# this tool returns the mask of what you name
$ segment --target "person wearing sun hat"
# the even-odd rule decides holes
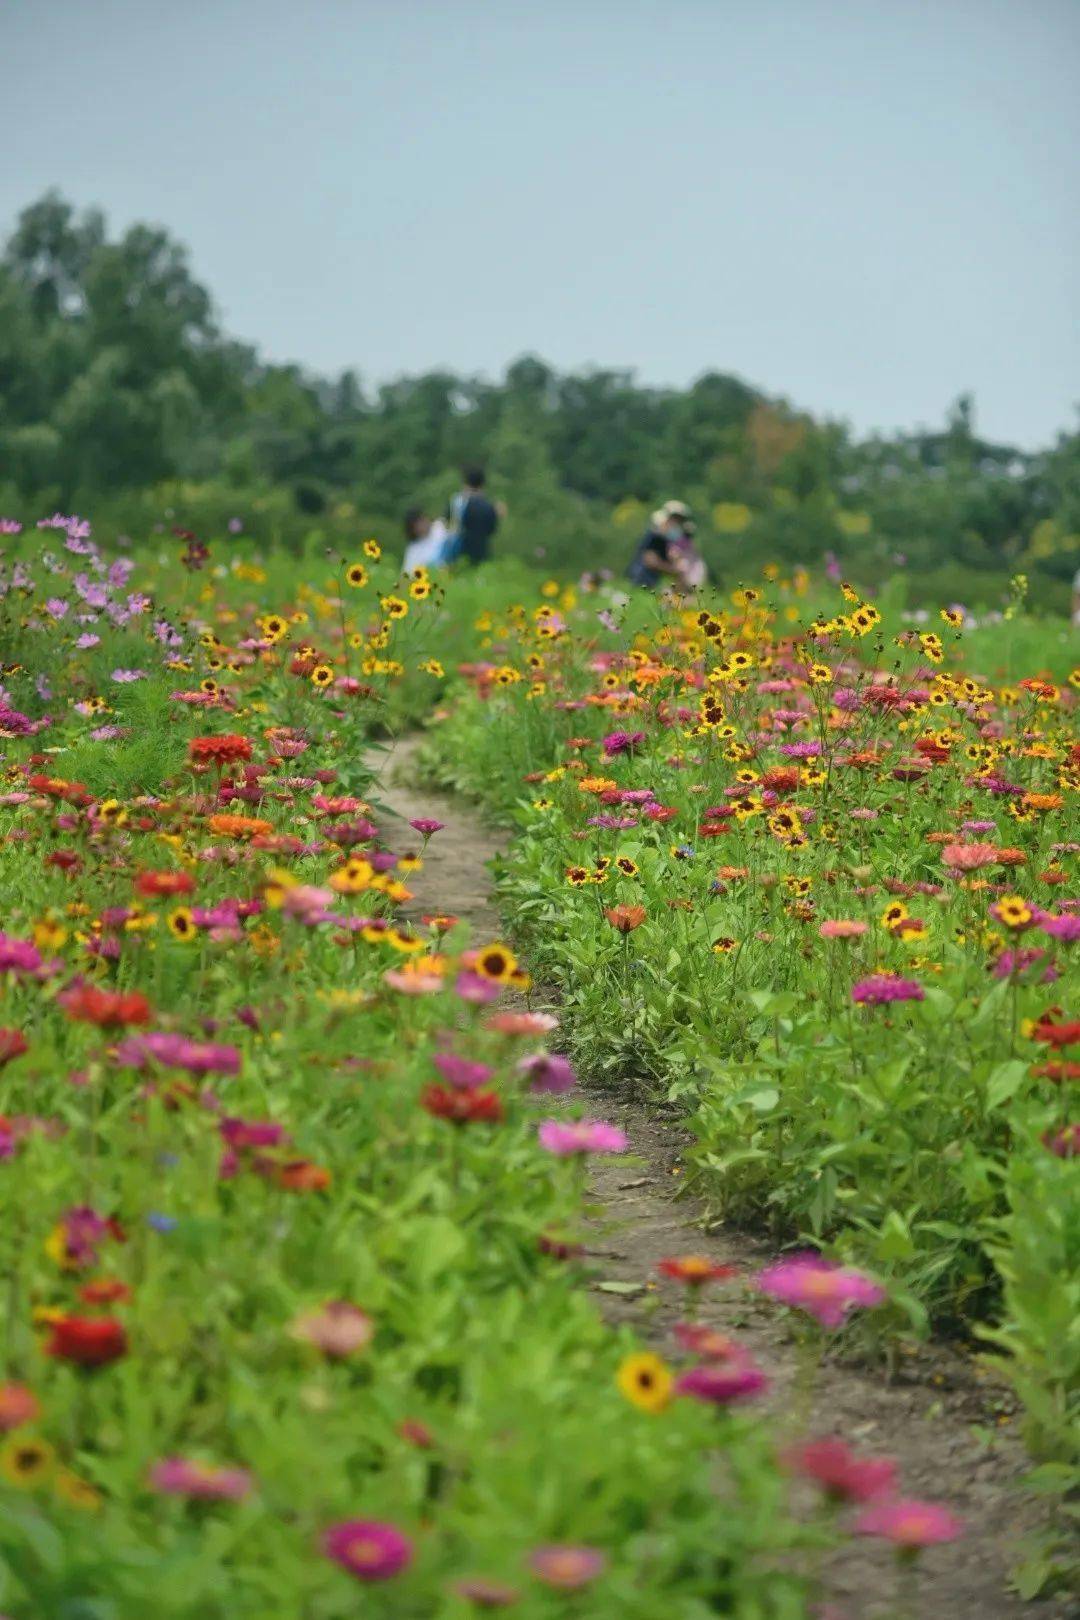
[[[689,520],[689,508],[679,501],[669,501],[652,513],[647,530],[639,543],[628,572],[631,582],[654,590],[666,577],[674,585],[678,582],[679,570],[673,549],[683,536],[682,522]]]

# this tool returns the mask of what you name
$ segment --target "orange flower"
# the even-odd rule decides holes
[[[262,819],[226,813],[216,813],[207,818],[209,829],[214,833],[221,836],[240,838],[271,833],[273,829],[270,822]]]
[[[621,933],[628,934],[643,924],[647,915],[645,908],[639,905],[620,904],[606,909],[604,914],[609,923]]]

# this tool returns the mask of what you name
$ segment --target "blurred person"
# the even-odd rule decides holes
[[[446,525],[441,518],[433,519],[423,508],[413,506],[405,513],[404,524],[406,544],[402,570],[406,572],[421,566],[429,568],[445,566],[450,535]]]
[[[694,543],[695,528],[689,507],[684,502],[672,500],[654,511],[645,534],[640,541],[629,570],[629,576],[633,583],[653,590],[664,581],[677,590],[693,590],[706,581],[705,565]]]
[[[454,532],[452,555],[464,557],[473,567],[487,560],[491,554],[491,544],[506,510],[492,502],[485,492],[486,476],[484,468],[474,464],[463,468],[463,488],[451,501],[450,514]]]
[[[1080,628],[1080,570],[1079,568],[1072,582],[1072,604],[1071,621],[1073,626]]]

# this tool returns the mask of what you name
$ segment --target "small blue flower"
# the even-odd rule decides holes
[[[149,1226],[156,1231],[167,1234],[175,1230],[179,1223],[176,1218],[161,1212],[153,1211],[148,1213],[146,1219]]]

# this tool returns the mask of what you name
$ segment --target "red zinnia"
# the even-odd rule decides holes
[[[706,1257],[698,1255],[683,1255],[661,1259],[657,1269],[664,1275],[694,1288],[701,1287],[707,1282],[727,1279],[737,1274],[737,1267],[725,1264],[715,1264]]]
[[[52,1324],[52,1335],[46,1346],[46,1354],[89,1369],[101,1367],[123,1356],[128,1348],[126,1331],[121,1323],[110,1317],[91,1318],[72,1315],[58,1318]]]
[[[189,757],[193,763],[214,763],[220,766],[229,763],[250,759],[252,754],[252,745],[246,737],[240,734],[224,734],[216,736],[206,736],[192,739],[189,745]]]
[[[1058,1050],[1080,1043],[1080,1018],[1059,1023],[1044,1018],[1035,1025],[1032,1031],[1032,1038],[1049,1045]]]
[[[28,1049],[28,1044],[21,1031],[11,1028],[0,1028],[0,1070],[8,1063],[25,1053]]]
[[[421,1105],[434,1116],[460,1125],[473,1122],[499,1122],[503,1116],[501,1100],[495,1091],[480,1088],[466,1089],[435,1084],[424,1088],[420,1098]]]
[[[141,895],[148,898],[189,894],[195,890],[195,882],[189,874],[183,872],[165,871],[144,871],[137,875],[135,881],[135,890]]]
[[[82,985],[67,991],[58,998],[68,1016],[75,1020],[93,1023],[103,1028],[114,1028],[148,1023],[151,1018],[151,1007],[145,996],[138,992],[125,993],[102,990],[89,985]]]

